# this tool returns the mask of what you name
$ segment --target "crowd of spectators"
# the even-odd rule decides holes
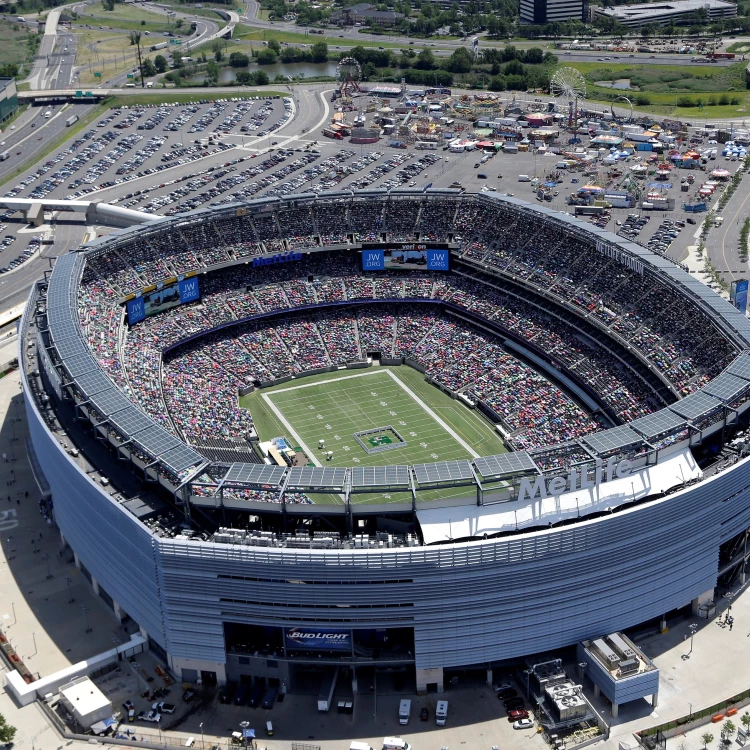
[[[500,272],[578,309],[645,356],[679,394],[690,393],[716,375],[734,355],[733,346],[685,295],[648,271],[639,275],[554,223],[541,224],[522,211],[492,209],[482,202],[441,198],[421,201],[343,200],[182,223],[171,231],[123,240],[116,250],[88,258],[78,300],[82,328],[101,365],[126,394],[172,432],[205,437],[224,437],[252,430],[252,417],[236,405],[237,389],[305,371],[363,359],[369,352],[417,358],[440,385],[480,401],[495,412],[515,445],[526,448],[571,440],[601,426],[575,400],[504,349],[501,341],[413,300],[437,300],[476,314],[524,340],[589,385],[617,418],[624,421],[642,416],[664,405],[633,366],[578,329],[541,300],[482,272],[477,264]],[[452,234],[464,258],[475,265],[453,274],[402,271],[361,274],[356,252],[306,253],[301,261],[255,268],[245,263],[200,276],[202,301],[165,311],[123,331],[122,295],[173,275],[260,253],[312,248],[328,243],[393,238],[447,239]],[[402,305],[361,304],[298,316],[283,311],[321,304],[397,299],[410,300]],[[191,335],[231,322],[241,323],[182,347],[162,361],[162,352]],[[277,313],[276,317],[241,324],[250,317]]]

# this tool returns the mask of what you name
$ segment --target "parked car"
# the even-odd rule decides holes
[[[512,688],[506,688],[498,693],[498,698],[505,700],[512,698],[519,696],[516,690]]]
[[[147,713],[142,710],[138,715],[138,720],[153,723],[160,723],[161,715],[156,711],[152,710]]]
[[[191,702],[195,696],[195,690],[191,688],[189,688],[183,692],[183,701],[187,702]]]
[[[529,718],[523,718],[513,722],[513,729],[524,729],[533,727],[533,720]]]
[[[427,721],[429,717],[429,713],[427,708],[426,707],[421,709],[420,714],[420,720],[423,721]]]
[[[497,694],[498,693],[504,690],[512,688],[512,684],[509,682],[503,682],[494,686],[494,690]]]
[[[517,709],[515,710],[510,710],[508,713],[508,720],[512,722],[530,717],[527,711],[523,709]]]
[[[159,702],[152,705],[152,710],[156,711],[163,714],[173,714],[176,709],[175,705],[168,703],[163,702]]]

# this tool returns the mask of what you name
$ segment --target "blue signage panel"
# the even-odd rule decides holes
[[[427,270],[449,271],[449,251],[445,250],[427,249],[426,253],[427,265]]]
[[[192,277],[178,281],[178,285],[179,289],[180,303],[183,304],[200,299],[200,295],[198,277]]]
[[[338,629],[323,629],[312,627],[299,627],[285,629],[285,639],[286,649],[320,650],[351,651],[351,631]]]
[[[138,297],[127,302],[128,324],[131,326],[140,321],[146,318],[145,303],[143,297]]]
[[[747,310],[748,294],[748,288],[749,284],[748,280],[745,279],[736,281],[734,300],[734,304],[737,309],[744,314]]]
[[[381,270],[385,270],[385,251],[381,249],[379,250],[366,250],[362,251],[362,268],[364,271]]]

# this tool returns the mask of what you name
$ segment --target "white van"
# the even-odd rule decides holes
[[[448,709],[448,701],[438,701],[436,705],[436,709],[435,713],[437,726],[443,726],[446,724]]]
[[[134,88],[136,87],[134,83],[128,83],[124,85],[126,86],[124,87],[129,88]]]
[[[405,699],[400,701],[399,712],[399,723],[402,725],[407,725],[410,719],[411,707],[411,700]]]
[[[400,738],[394,737],[385,737],[383,741],[383,750],[411,750],[411,746],[404,740]]]
[[[365,742],[357,741],[352,741],[350,744],[350,750],[373,750],[373,748],[369,746],[369,744]]]
[[[518,177],[518,181],[521,182],[529,182],[532,180],[531,179],[528,175],[524,174],[519,174]]]
[[[569,164],[565,161],[558,161],[555,168],[560,169],[566,170],[569,168]]]
[[[45,119],[50,119],[52,116],[52,112],[51,110],[47,110],[43,115]]]
[[[16,20],[20,23],[25,23],[25,21],[24,17],[19,16]]]

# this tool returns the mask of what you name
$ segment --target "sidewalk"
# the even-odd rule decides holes
[[[95,595],[89,583],[76,568],[69,550],[66,555],[61,549],[60,537],[55,527],[48,524],[40,513],[38,488],[33,478],[26,454],[25,440],[28,433],[18,371],[0,380],[0,626],[33,674],[47,675],[112,647],[115,639],[123,643],[128,636],[104,601]],[[18,730],[16,747],[31,746],[33,738],[37,748],[55,748],[63,744],[35,704],[19,710],[3,689],[0,693],[0,711]],[[86,634],[87,622],[93,631]],[[130,631],[136,627],[131,621]]]

